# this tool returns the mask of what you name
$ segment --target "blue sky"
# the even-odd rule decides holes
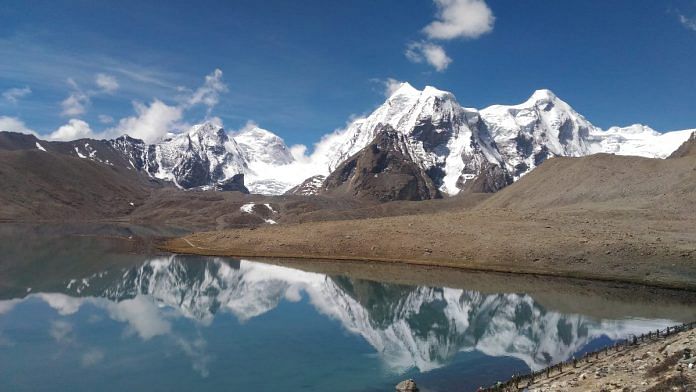
[[[411,83],[419,89],[428,84],[453,92],[464,106],[481,108],[494,103],[521,103],[537,88],[549,88],[599,127],[643,123],[662,131],[696,127],[696,0],[594,0],[572,1],[538,0],[409,0],[349,1],[311,0],[295,1],[255,0],[182,2],[106,1],[5,1],[0,4],[0,123],[50,134],[68,123],[64,131],[98,134],[121,127],[166,127],[199,122],[206,118],[219,118],[228,129],[238,129],[250,120],[281,135],[290,144],[313,144],[324,134],[344,126],[350,117],[367,113],[384,100],[385,81],[391,78]]]

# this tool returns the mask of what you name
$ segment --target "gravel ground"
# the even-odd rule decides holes
[[[562,374],[539,382],[530,387],[530,392],[565,391],[599,391],[603,392],[618,391],[647,391],[651,392],[666,391],[696,391],[696,367],[688,365],[694,361],[693,356],[691,361],[682,360],[684,349],[690,349],[696,356],[696,330],[691,330],[660,340],[611,353],[588,364],[584,364],[575,369],[570,369]]]

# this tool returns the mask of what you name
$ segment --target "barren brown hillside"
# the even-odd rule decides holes
[[[547,161],[529,175],[473,208],[464,208],[426,214],[382,218],[308,223],[261,227],[255,230],[232,230],[197,234],[169,242],[165,248],[178,252],[217,255],[385,261],[476,269],[572,276],[597,279],[618,280],[672,287],[696,288],[696,156],[662,160],[604,155],[596,155],[582,158],[557,158]]]

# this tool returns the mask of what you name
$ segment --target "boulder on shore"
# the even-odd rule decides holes
[[[410,379],[403,381],[396,385],[396,391],[401,392],[415,392],[419,391],[419,390],[414,380]]]

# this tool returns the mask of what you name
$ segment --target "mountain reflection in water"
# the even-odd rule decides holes
[[[186,338],[177,334],[172,326],[175,319],[192,319],[199,328],[209,327],[220,314],[231,314],[241,324],[273,312],[281,303],[306,300],[317,313],[338,323],[350,334],[360,337],[373,348],[387,372],[396,376],[411,371],[427,372],[447,365],[459,353],[476,351],[491,357],[513,357],[522,361],[531,369],[538,369],[552,363],[570,358],[596,339],[618,339],[673,323],[666,320],[598,320],[576,314],[564,314],[546,309],[528,295],[511,293],[485,294],[471,290],[394,284],[321,274],[257,262],[186,256],[170,256],[152,259],[137,267],[123,269],[115,268],[64,282],[62,289],[51,292],[29,293],[25,297],[0,301],[0,320],[24,302],[40,300],[46,303],[60,316],[76,315],[86,305],[100,309],[111,319],[126,325],[125,336],[134,335],[145,341],[161,336],[167,336],[191,362],[194,370],[204,377],[209,374],[209,363],[215,359],[206,353],[208,344],[200,332]],[[50,334],[57,340],[68,339],[73,331],[59,316],[51,325]],[[84,363],[99,361],[104,355],[101,351],[88,352],[82,358]],[[8,344],[0,325],[0,344]]]

